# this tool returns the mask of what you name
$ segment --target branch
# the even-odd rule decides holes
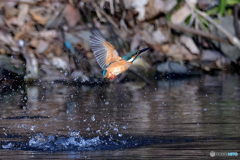
[[[228,38],[230,42],[238,48],[240,49],[240,40],[235,36],[231,35],[231,33],[230,33],[220,25],[215,22],[212,18],[205,13],[200,11],[195,8],[194,8],[189,4],[188,0],[185,0],[185,1],[189,8],[190,7],[191,9],[195,9],[194,10],[197,14],[201,16],[209,22],[221,32]]]
[[[177,25],[173,24],[169,22],[167,23],[169,27],[175,30],[180,30],[178,31],[186,32],[197,35],[203,37],[211,39],[225,43],[229,44],[230,42],[227,40],[217,36],[213,35],[214,34],[204,32],[199,30],[191,29],[193,28],[186,27],[179,25]]]
[[[105,16],[108,20],[114,27],[116,30],[118,27],[118,26],[108,14],[97,5],[96,6],[95,2],[90,3],[92,4],[96,11],[98,11]]]

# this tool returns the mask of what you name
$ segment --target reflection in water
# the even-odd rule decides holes
[[[113,151],[83,152],[88,157],[93,157],[97,156],[108,157],[110,152],[122,157],[131,157],[130,153],[139,157],[156,156],[172,154],[184,155],[188,154],[197,155],[209,155],[205,150],[207,145],[209,149],[218,149],[210,146],[218,146],[222,145],[224,150],[240,148],[239,143],[232,142],[231,138],[236,138],[239,140],[240,90],[240,78],[235,76],[222,75],[220,76],[206,76],[199,78],[175,80],[159,81],[153,85],[139,89],[135,86],[131,88],[131,84],[114,84],[109,86],[97,87],[81,86],[81,87],[62,85],[58,83],[42,86],[26,86],[10,92],[1,94],[0,99],[0,129],[2,129],[1,136],[3,140],[10,140],[8,135],[22,135],[24,140],[37,133],[41,133],[45,136],[50,135],[63,135],[68,136],[72,130],[80,131],[80,135],[85,138],[90,137],[103,136],[101,137],[116,135],[120,138],[126,135],[139,136],[178,137],[189,137],[200,140],[188,144],[187,142],[155,145],[137,149],[128,149],[128,151]],[[178,148],[180,147],[184,150],[180,153],[175,153],[167,148]],[[221,138],[221,140],[211,142],[206,140],[210,138]],[[191,149],[198,145],[199,151],[189,151],[189,145]],[[5,155],[9,152],[5,150],[0,150],[1,154]],[[20,154],[31,154],[33,153],[24,151]],[[59,157],[58,152],[54,156]],[[201,145],[202,141],[206,146]],[[16,138],[18,142],[22,140]],[[71,153],[67,153],[70,157]]]

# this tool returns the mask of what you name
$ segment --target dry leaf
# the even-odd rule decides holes
[[[12,17],[15,17],[17,15],[18,11],[16,8],[12,7],[6,5],[5,8],[5,13],[6,19],[8,19]]]
[[[149,2],[148,0],[148,5],[144,8],[146,8],[146,12],[145,19],[151,19],[155,17],[161,13],[165,13],[165,14],[172,10],[177,4],[177,1],[175,0],[150,0]]]
[[[79,22],[80,18],[80,15],[78,9],[74,7],[70,4],[69,4],[65,7],[64,11],[64,15],[67,22],[69,26],[69,27],[73,27],[77,25],[76,24]]]
[[[165,44],[161,45],[161,50],[163,53],[167,53],[169,50],[170,45],[168,44]]]
[[[16,43],[13,38],[10,34],[5,34],[2,32],[0,32],[0,42],[3,42],[1,43],[6,44],[10,46],[16,46]]]
[[[146,20],[145,19],[145,7],[148,3],[148,0],[124,0],[124,4],[126,8],[130,9],[134,8],[138,13],[138,15],[137,19],[140,21]]]
[[[56,67],[57,69],[61,69],[66,70],[68,66],[68,62],[65,62],[67,61],[59,57],[53,57],[52,60],[52,65]]]
[[[20,4],[19,7],[18,21],[18,25],[21,26],[24,24],[27,14],[28,14],[29,6],[28,4]]]
[[[55,30],[47,30],[39,32],[40,37],[45,39],[49,41],[53,40],[52,39],[57,37],[57,31]]]
[[[182,60],[191,60],[198,59],[198,56],[196,56],[190,53],[185,47],[180,44],[176,43],[178,44],[174,44],[170,45],[168,52],[167,51],[166,55],[174,59],[175,60],[181,61]]]
[[[18,23],[18,18],[17,17],[13,17],[11,18],[6,20],[7,25],[8,24],[15,25],[17,26],[19,22]]]
[[[187,4],[184,4],[181,8],[174,12],[171,17],[171,22],[174,24],[180,24],[184,22],[187,17],[191,14],[191,11]],[[188,0],[189,5],[191,5],[194,9],[197,2],[197,0]]]
[[[45,17],[40,14],[39,14],[32,10],[29,11],[29,12],[33,19],[37,21],[39,23],[43,25],[50,19],[50,16],[48,15]]]
[[[14,37],[14,40],[17,41],[21,38],[21,36],[25,34],[25,32],[24,34],[21,30],[20,32],[17,32]]]
[[[39,40],[37,39],[32,39],[30,42],[30,46],[36,48],[37,48],[38,44],[39,44]]]
[[[191,11],[187,5],[186,4],[172,14],[171,18],[171,22],[174,24],[180,24],[184,22],[187,17],[191,14]]]
[[[40,54],[41,53],[42,53],[48,48],[49,44],[48,42],[41,40],[40,40],[36,49],[36,53]]]
[[[152,45],[161,44],[167,42],[168,42],[169,38],[168,33],[169,35],[169,31],[167,30],[163,30],[160,28],[158,28],[158,29],[152,32],[153,33],[146,32],[148,31],[144,31],[142,32],[143,36],[142,34],[142,39],[147,43]]]
[[[180,38],[180,42],[184,45],[189,49],[191,53],[199,55],[200,52],[198,48],[192,39],[192,38],[185,36],[181,36]]]

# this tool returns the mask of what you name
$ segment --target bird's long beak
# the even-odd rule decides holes
[[[138,51],[138,55],[141,53],[146,51],[150,49],[150,47],[143,49]]]

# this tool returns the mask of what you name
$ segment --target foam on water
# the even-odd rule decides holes
[[[18,137],[13,135],[6,141],[0,141],[0,149],[23,150],[27,150],[50,151],[82,151],[105,150],[112,150],[128,148],[133,148],[150,145],[151,144],[161,143],[165,141],[169,142],[170,140],[172,143],[172,140],[166,139],[159,137],[152,137],[154,136],[147,137],[143,137],[128,135],[119,134],[113,135],[99,136],[91,138],[83,138],[78,131],[72,131],[69,136],[49,135],[45,136],[41,133],[37,133],[32,136],[28,141],[11,141],[11,138],[15,138]]]
[[[32,136],[32,137],[29,141],[29,147],[46,150],[73,150],[71,149],[78,150],[86,150],[84,149],[90,150],[99,145],[102,143],[98,136],[90,139],[84,139],[84,138],[80,136],[79,132],[75,131],[72,131],[70,135],[70,137],[64,137],[54,136],[50,135],[46,137],[41,133],[38,133]]]

